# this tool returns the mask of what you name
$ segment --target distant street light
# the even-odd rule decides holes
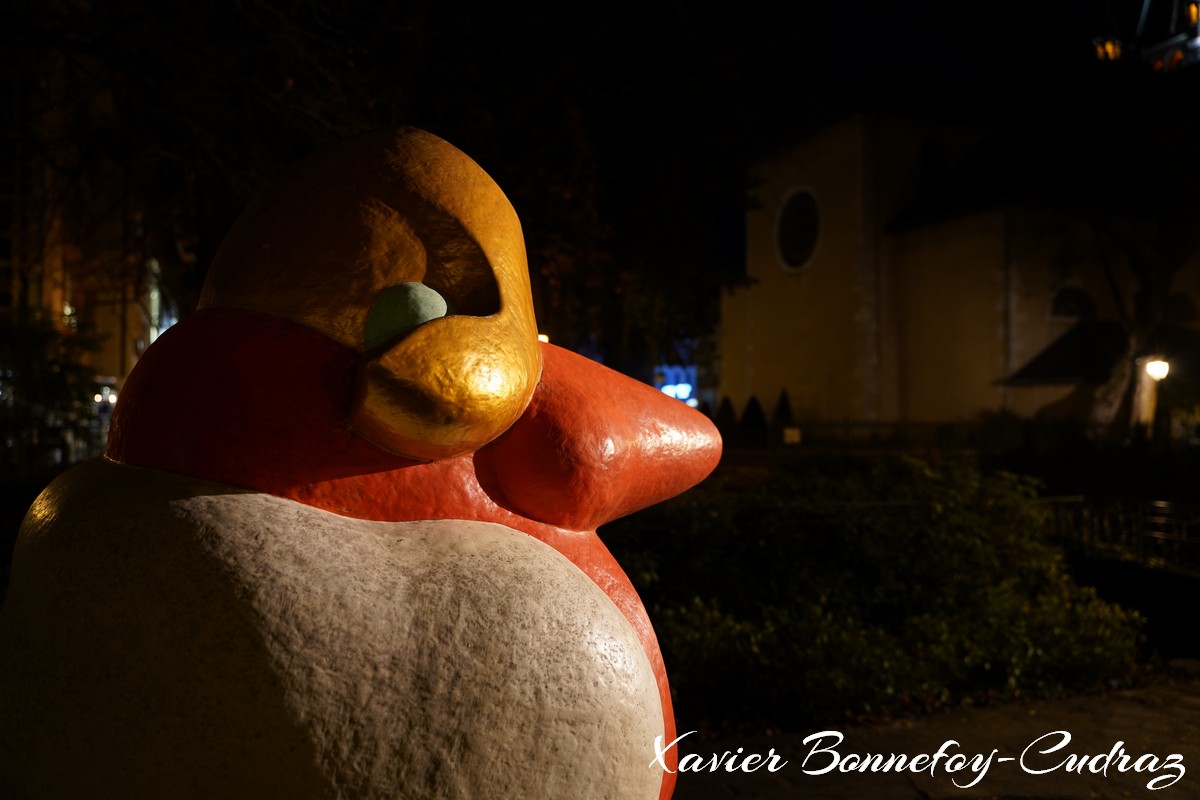
[[[1146,362],[1145,367],[1146,373],[1155,381],[1160,381],[1168,375],[1169,371],[1169,363],[1163,360],[1156,359]]]
[[[1158,383],[1166,377],[1169,371],[1169,364],[1161,355],[1155,354],[1138,358],[1136,363],[1143,368],[1136,373],[1136,384],[1133,401],[1132,418],[1134,423],[1148,433],[1153,431],[1158,401]]]

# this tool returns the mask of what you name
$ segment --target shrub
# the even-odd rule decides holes
[[[824,461],[805,467],[750,475],[726,471],[678,498],[608,525],[600,532],[646,601],[662,645],[680,716],[713,724],[733,720],[777,724],[918,712],[960,702],[1079,691],[1129,681],[1137,671],[1141,617],[1099,599],[1091,589],[1076,585],[1064,567],[1062,552],[1048,540],[1048,514],[1031,479],[1004,472],[985,474],[966,464],[935,464],[904,456],[876,462]]]

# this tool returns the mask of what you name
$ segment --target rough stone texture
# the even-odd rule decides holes
[[[662,719],[657,682],[637,635],[611,600],[563,555],[534,538],[498,524],[463,521],[388,523],[344,518],[291,501],[146,469],[95,461],[76,468],[51,485],[31,510],[19,540],[8,598],[0,622],[0,791],[7,797],[84,797],[611,798],[658,798],[663,773],[649,766]]]

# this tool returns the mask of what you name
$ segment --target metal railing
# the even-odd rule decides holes
[[[787,423],[769,437],[782,445],[833,446],[855,448],[897,448],[1005,449],[1021,446],[1027,438],[1025,427],[1020,424],[1002,424],[973,421],[945,422],[911,422],[847,420],[843,421],[810,421]]]
[[[1079,496],[1045,498],[1053,509],[1054,534],[1066,547],[1084,556],[1134,562],[1147,567],[1172,570],[1200,576],[1200,506],[1164,501],[1096,501]]]

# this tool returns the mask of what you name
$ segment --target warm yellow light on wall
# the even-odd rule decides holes
[[[1149,360],[1145,365],[1145,371],[1154,381],[1160,381],[1168,375],[1169,371],[1169,363],[1163,360]]]
[[[1190,24],[1195,25],[1200,22],[1200,3],[1188,3],[1187,10],[1187,16]]]
[[[1121,44],[1119,40],[1107,38],[1103,39],[1098,38],[1093,41],[1095,49],[1095,55],[1097,60],[1106,61],[1115,61],[1120,59],[1122,54]]]

